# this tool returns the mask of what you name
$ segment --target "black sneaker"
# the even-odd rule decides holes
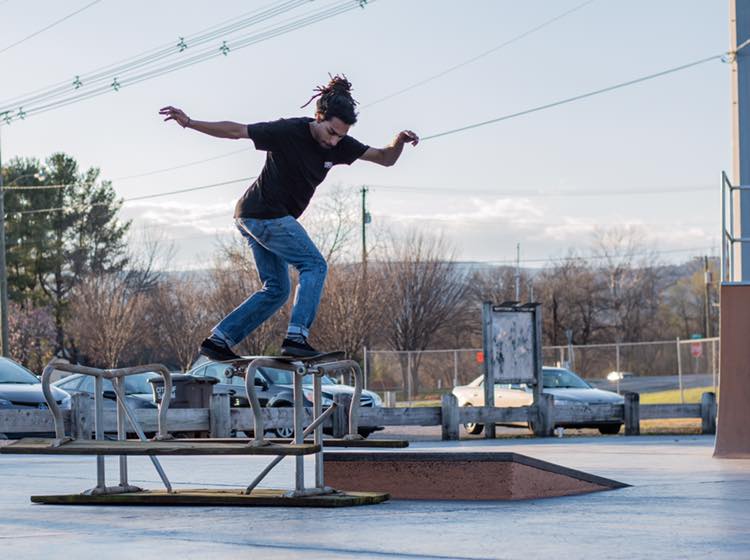
[[[241,358],[233,352],[228,346],[218,343],[206,337],[201,343],[199,347],[199,353],[207,357],[212,360],[219,361],[229,361],[239,359]]]
[[[308,357],[320,355],[322,353],[320,352],[309,345],[306,340],[300,342],[287,338],[285,338],[281,346],[281,356],[304,357]]]

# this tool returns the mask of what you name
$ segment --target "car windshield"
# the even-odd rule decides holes
[[[128,394],[152,393],[152,384],[147,381],[153,377],[161,379],[161,376],[151,373],[143,373],[125,377],[125,393]]]
[[[0,384],[37,384],[40,382],[36,376],[24,367],[10,360],[4,358],[0,358]]]
[[[145,393],[152,394],[152,384],[148,382],[148,379],[160,376],[147,372],[124,377],[125,381],[124,386],[126,395],[139,394]],[[86,375],[81,385],[77,387],[78,391],[84,392],[92,394],[95,392],[95,377]],[[103,379],[103,391],[114,391],[114,387],[109,379]]]
[[[545,369],[543,372],[543,388],[577,388],[586,389],[591,388],[587,383],[571,371],[563,369],[553,369],[549,370]]]
[[[270,380],[272,384],[285,385],[289,385],[293,384],[293,372],[286,370],[271,368],[261,368],[263,374]],[[332,379],[325,375],[321,375],[321,379],[322,385],[331,385],[336,383]],[[306,374],[302,380],[304,385],[312,385],[313,381],[312,374]]]

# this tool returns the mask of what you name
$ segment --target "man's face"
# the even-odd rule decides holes
[[[326,149],[331,149],[335,147],[342,138],[346,136],[349,130],[350,126],[337,117],[333,117],[328,120],[323,120],[323,115],[318,115],[316,119],[314,130],[316,131],[315,138],[321,146]]]

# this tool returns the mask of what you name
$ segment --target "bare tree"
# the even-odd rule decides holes
[[[453,322],[461,308],[466,287],[464,275],[455,265],[451,253],[442,239],[427,237],[419,233],[410,233],[404,240],[392,243],[390,259],[382,262],[385,279],[385,291],[377,297],[382,297],[390,319],[384,328],[384,334],[391,348],[395,350],[423,350],[428,348],[440,330],[453,328]],[[404,383],[408,384],[407,371],[412,370],[412,387],[415,392],[419,391],[418,360],[411,369],[403,358],[401,366]]]
[[[182,371],[187,371],[192,363],[199,344],[211,326],[211,314],[205,303],[206,287],[199,284],[196,278],[188,276],[183,278],[176,277],[162,281],[154,292],[150,307],[150,313],[158,322],[158,337],[160,344],[176,358]]]
[[[597,272],[586,260],[571,253],[569,257],[551,264],[538,276],[536,283],[538,296],[542,303],[543,334],[547,343],[554,345],[567,344],[566,330],[572,331],[573,343],[584,344],[590,343],[601,329],[600,317],[604,304],[602,296],[603,285],[601,277]]]
[[[146,305],[146,296],[130,283],[125,274],[111,273],[86,277],[76,288],[71,299],[71,329],[81,349],[94,364],[105,367],[116,367],[121,364],[122,358],[128,349],[138,344],[148,333],[145,323]]]
[[[53,310],[48,307],[34,308],[29,300],[22,305],[9,301],[9,344],[11,357],[33,371],[40,372],[54,354],[55,346],[56,331]]]
[[[600,272],[607,281],[606,300],[606,314],[603,319],[614,334],[615,339],[630,341],[645,340],[657,335],[656,326],[660,302],[658,263],[656,253],[645,245],[643,230],[634,227],[602,229],[595,233],[594,256],[600,263]]]
[[[370,267],[367,276],[363,275],[361,265],[349,265],[339,264],[330,267],[325,290],[312,333],[313,342],[324,348],[342,350],[350,357],[359,357],[366,340],[379,330],[384,311],[382,304],[383,276],[379,270]]]
[[[323,256],[329,264],[339,262],[355,255],[356,235],[360,223],[356,193],[341,186],[334,186],[322,196],[315,199],[303,220],[303,224]]]

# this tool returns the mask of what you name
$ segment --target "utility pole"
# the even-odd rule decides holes
[[[4,188],[2,169],[2,140],[0,136],[0,334],[2,349],[2,356],[9,357],[8,295],[7,290],[6,250],[5,227],[4,194]]]
[[[711,308],[710,299],[710,286],[712,282],[712,274],[709,268],[708,256],[706,254],[704,257],[704,308],[705,328],[704,335],[707,339],[711,337],[711,317],[710,312]]]
[[[520,243],[517,243],[516,267],[515,278],[515,301],[520,302],[520,292],[521,286],[520,281],[521,277],[520,270]]]
[[[366,225],[371,222],[371,215],[367,210],[366,201],[366,197],[368,190],[367,186],[363,186],[360,191],[362,196],[361,213],[361,225],[362,247],[362,255],[363,275],[366,279],[367,269],[367,255],[366,232]]]
[[[720,348],[720,400],[714,453],[714,457],[731,458],[750,458],[750,440],[747,436],[747,426],[750,422],[750,408],[746,405],[750,400],[750,380],[747,375],[747,364],[750,359],[750,348],[746,340],[750,324],[750,243],[743,241],[735,244],[729,282],[722,282],[720,296]],[[750,3],[746,0],[730,0],[730,49],[732,140],[732,184],[745,188],[732,194],[732,204],[735,217],[731,234],[736,239],[747,239],[750,235],[750,182],[750,49],[737,50],[750,39]]]

